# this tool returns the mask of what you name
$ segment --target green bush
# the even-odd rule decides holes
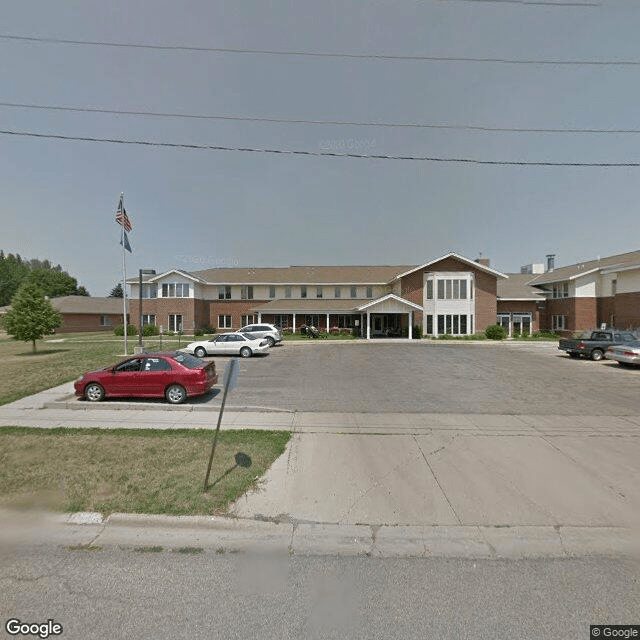
[[[422,337],[422,326],[420,325],[414,325],[412,331],[412,335],[414,339],[421,339]]]
[[[497,324],[493,324],[486,327],[485,332],[485,338],[493,340],[503,340],[507,335],[507,331],[502,326]]]
[[[159,332],[159,327],[153,324],[144,324],[143,327],[142,331],[142,335],[146,337],[159,335],[160,331]]]
[[[358,338],[359,336],[359,331],[357,328],[353,328],[351,331],[351,335],[355,338]]]
[[[194,331],[194,337],[199,337],[204,335],[204,330],[202,329],[198,329]]]
[[[174,336],[175,334],[175,332],[168,330],[163,332],[163,335],[168,336]]]
[[[217,332],[216,328],[209,326],[205,326],[202,330],[203,334],[214,334]]]
[[[454,336],[450,334],[446,333],[439,336],[440,341],[441,340],[450,340],[454,339]]]
[[[134,336],[138,334],[138,328],[134,325],[130,324],[127,328],[127,335],[129,336],[133,335]],[[114,334],[117,336],[124,336],[124,325],[119,325],[114,328]]]

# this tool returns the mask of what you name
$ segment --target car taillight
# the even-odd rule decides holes
[[[626,351],[622,354],[626,356],[630,356],[632,357],[638,355],[635,352],[631,351]]]

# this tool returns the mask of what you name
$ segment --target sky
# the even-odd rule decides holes
[[[0,133],[0,249],[60,264],[95,296],[105,296],[123,276],[119,229],[114,216],[121,192],[133,227],[126,264],[129,278],[143,269],[196,271],[215,267],[350,264],[420,264],[452,251],[473,259],[486,256],[500,272],[518,272],[521,265],[545,262],[545,254],[556,254],[556,266],[639,249],[640,168],[485,164],[443,161],[457,159],[489,162],[640,163],[640,3],[630,0],[562,0],[531,3],[515,0],[222,0],[150,1],[24,0],[3,6],[0,51],[0,131],[236,148],[306,151],[314,155],[291,155],[62,140]],[[244,120],[114,114],[19,107],[8,104],[248,118]],[[46,42],[51,39],[138,45],[160,45],[171,48],[120,47]],[[322,156],[328,152],[423,158],[411,160]],[[257,122],[255,118],[320,121],[325,124]],[[326,56],[251,53],[257,51],[339,54]],[[485,129],[551,129],[555,132],[489,131]],[[435,125],[439,127],[374,126],[370,123]],[[598,130],[607,132],[573,133],[559,130]],[[237,50],[199,52],[192,48]]]

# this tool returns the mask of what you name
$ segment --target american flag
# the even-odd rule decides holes
[[[116,220],[119,224],[123,226],[125,230],[129,232],[132,230],[132,226],[125,209],[123,203],[123,198],[121,195],[117,211]]]

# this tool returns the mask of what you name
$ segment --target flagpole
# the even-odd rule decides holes
[[[125,244],[124,241],[124,220],[121,226],[121,234],[122,256],[123,280],[122,288],[123,290],[123,307],[124,329],[124,356],[128,355],[127,334],[128,336],[127,309],[127,301],[126,278]],[[124,211],[123,199],[124,193],[121,193],[120,200],[120,205]]]

